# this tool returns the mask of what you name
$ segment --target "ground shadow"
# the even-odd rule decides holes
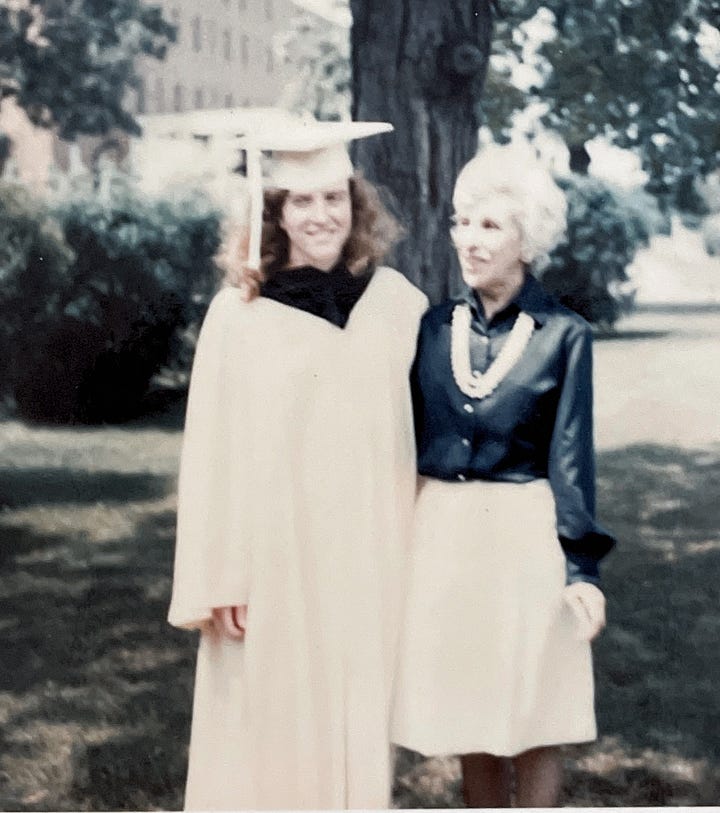
[[[681,804],[709,804],[718,798],[717,794],[720,787],[716,781],[712,782],[704,781],[697,783],[670,774],[661,770],[652,770],[647,767],[623,768],[614,770],[602,775],[571,766],[567,772],[563,790],[564,799],[573,799],[573,806],[598,806],[603,799],[603,806],[677,806]],[[705,802],[692,802],[702,798]]]
[[[145,473],[123,473],[112,471],[91,471],[66,467],[44,467],[10,468],[0,468],[0,508],[18,508],[41,504],[111,502],[157,499],[167,493],[171,478]]]
[[[16,552],[3,566],[3,600],[0,615],[5,651],[0,668],[0,692],[10,699],[0,737],[0,754],[4,755],[0,777],[0,809],[30,810],[175,809],[181,808],[189,727],[196,637],[173,629],[165,622],[169,597],[175,517],[173,511],[163,511],[140,523],[133,536],[100,543],[58,535],[41,537],[23,529],[12,529],[10,543]]]
[[[144,734],[135,736],[118,737],[102,744],[88,746],[84,751],[76,772],[76,780],[73,786],[73,797],[83,799],[90,810],[130,810],[155,809],[160,798],[173,809],[181,809],[186,766],[185,751],[178,741],[152,741]],[[179,730],[165,730],[170,734],[188,736],[184,727]]]
[[[618,547],[605,562],[603,579],[608,601],[609,626],[594,647],[598,728],[627,757],[625,761],[603,753],[603,741],[583,749],[570,750],[563,803],[572,806],[667,805],[710,805],[720,799],[720,728],[717,711],[717,677],[720,672],[720,581],[720,446],[694,452],[656,445],[639,445],[598,455],[598,498],[600,519],[618,536]],[[417,753],[399,749],[394,798],[398,807],[462,807],[457,768],[450,772],[446,761],[423,760]],[[588,754],[603,754],[603,772],[583,770],[576,758]],[[691,762],[696,767],[697,779],[683,776]]]
[[[626,341],[656,339],[661,339],[671,335],[672,331],[666,330],[617,330],[615,331],[599,332],[594,335],[594,341],[600,341],[604,342],[615,341]]]
[[[187,395],[187,390],[181,389],[160,389],[149,392],[145,399],[142,416],[134,419],[119,427],[131,430],[141,428],[157,428],[173,430],[182,430],[184,423]]]
[[[98,543],[69,528],[45,536],[21,527],[0,528],[4,556],[0,611],[5,656],[0,664],[0,701],[5,722],[0,735],[0,809],[43,810],[176,809],[181,806],[190,718],[195,636],[170,628],[165,621],[170,589],[175,516],[172,510],[161,508],[144,516],[131,533]],[[716,708],[720,626],[720,447],[696,452],[646,444],[600,454],[598,459],[600,516],[621,540],[605,566],[604,583],[608,597],[610,625],[595,649],[599,729],[630,761],[608,756],[602,740],[588,750],[607,758],[602,769],[590,769],[570,752],[564,804],[601,806],[716,803],[718,790],[720,737]],[[461,807],[458,773],[410,752],[400,752],[396,774],[396,805],[404,807]],[[162,493],[161,479],[149,475],[144,484],[133,477],[107,481],[119,502],[124,485],[133,496]],[[690,777],[671,768],[693,761],[704,766],[702,775]],[[57,500],[75,493],[75,487],[57,484]]]
[[[720,760],[720,728],[716,710],[716,682],[720,664],[717,641],[720,636],[720,504],[720,447],[694,452],[652,445],[641,445],[599,455],[599,508],[619,538],[618,549],[609,557],[603,573],[608,602],[609,627],[595,647],[598,687],[598,719],[601,731],[620,734],[626,742],[638,748],[650,747],[696,759]]]

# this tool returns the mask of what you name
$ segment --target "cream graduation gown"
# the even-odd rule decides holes
[[[378,268],[343,329],[304,311],[262,297],[245,304],[236,289],[223,289],[213,300],[200,335],[192,375],[179,480],[178,532],[170,623],[202,629],[197,665],[186,802],[189,809],[380,808],[389,806],[390,777],[388,715],[416,474],[408,378],[425,297],[392,268]],[[249,604],[246,640],[241,643],[218,636],[207,623],[213,606]]]

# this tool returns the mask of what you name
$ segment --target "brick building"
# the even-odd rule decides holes
[[[288,0],[170,0],[161,0],[166,18],[178,27],[178,40],[169,50],[163,62],[144,58],[138,68],[143,81],[139,94],[133,94],[132,104],[135,112],[149,114],[192,110],[271,105],[279,98],[284,82],[284,71],[273,40],[288,22],[291,5]]]
[[[277,53],[276,38],[287,26],[293,7],[290,0],[154,0],[163,8],[166,18],[178,27],[177,41],[169,48],[164,61],[142,58],[137,66],[141,81],[139,91],[129,93],[126,102],[129,108],[146,120],[165,114],[177,115],[192,111],[270,106],[278,101],[284,85],[285,69]],[[46,188],[54,171],[73,173],[84,168],[96,168],[101,157],[106,156],[123,166],[130,151],[130,140],[123,133],[111,133],[101,138],[80,137],[72,143],[60,140],[53,132],[33,127],[11,99],[5,99],[0,110],[0,130],[12,137],[13,149],[7,168],[8,174],[17,177],[39,192]]]

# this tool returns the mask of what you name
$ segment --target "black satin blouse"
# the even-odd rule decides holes
[[[488,321],[471,288],[463,296],[431,308],[422,319],[412,377],[419,473],[448,481],[483,480],[522,482],[548,477],[555,500],[558,536],[566,556],[568,582],[585,581],[599,583],[598,561],[614,546],[614,538],[595,521],[595,473],[592,422],[592,334],[589,324],[549,295],[529,273],[520,293],[508,307]],[[451,318],[455,305],[467,301],[472,313],[469,349],[472,369],[484,373],[500,351],[521,309],[533,317],[536,327],[520,359],[490,395],[480,400],[464,395],[454,380],[450,362]]]

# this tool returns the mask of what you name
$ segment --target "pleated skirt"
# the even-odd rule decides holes
[[[590,643],[580,639],[578,626],[562,595],[565,584],[565,559],[557,537],[553,495],[546,479],[522,484],[481,481],[455,483],[426,479],[418,496],[404,628],[400,651],[392,725],[392,742],[427,755],[478,753],[512,756],[537,746],[589,741],[596,738],[593,676]]]

